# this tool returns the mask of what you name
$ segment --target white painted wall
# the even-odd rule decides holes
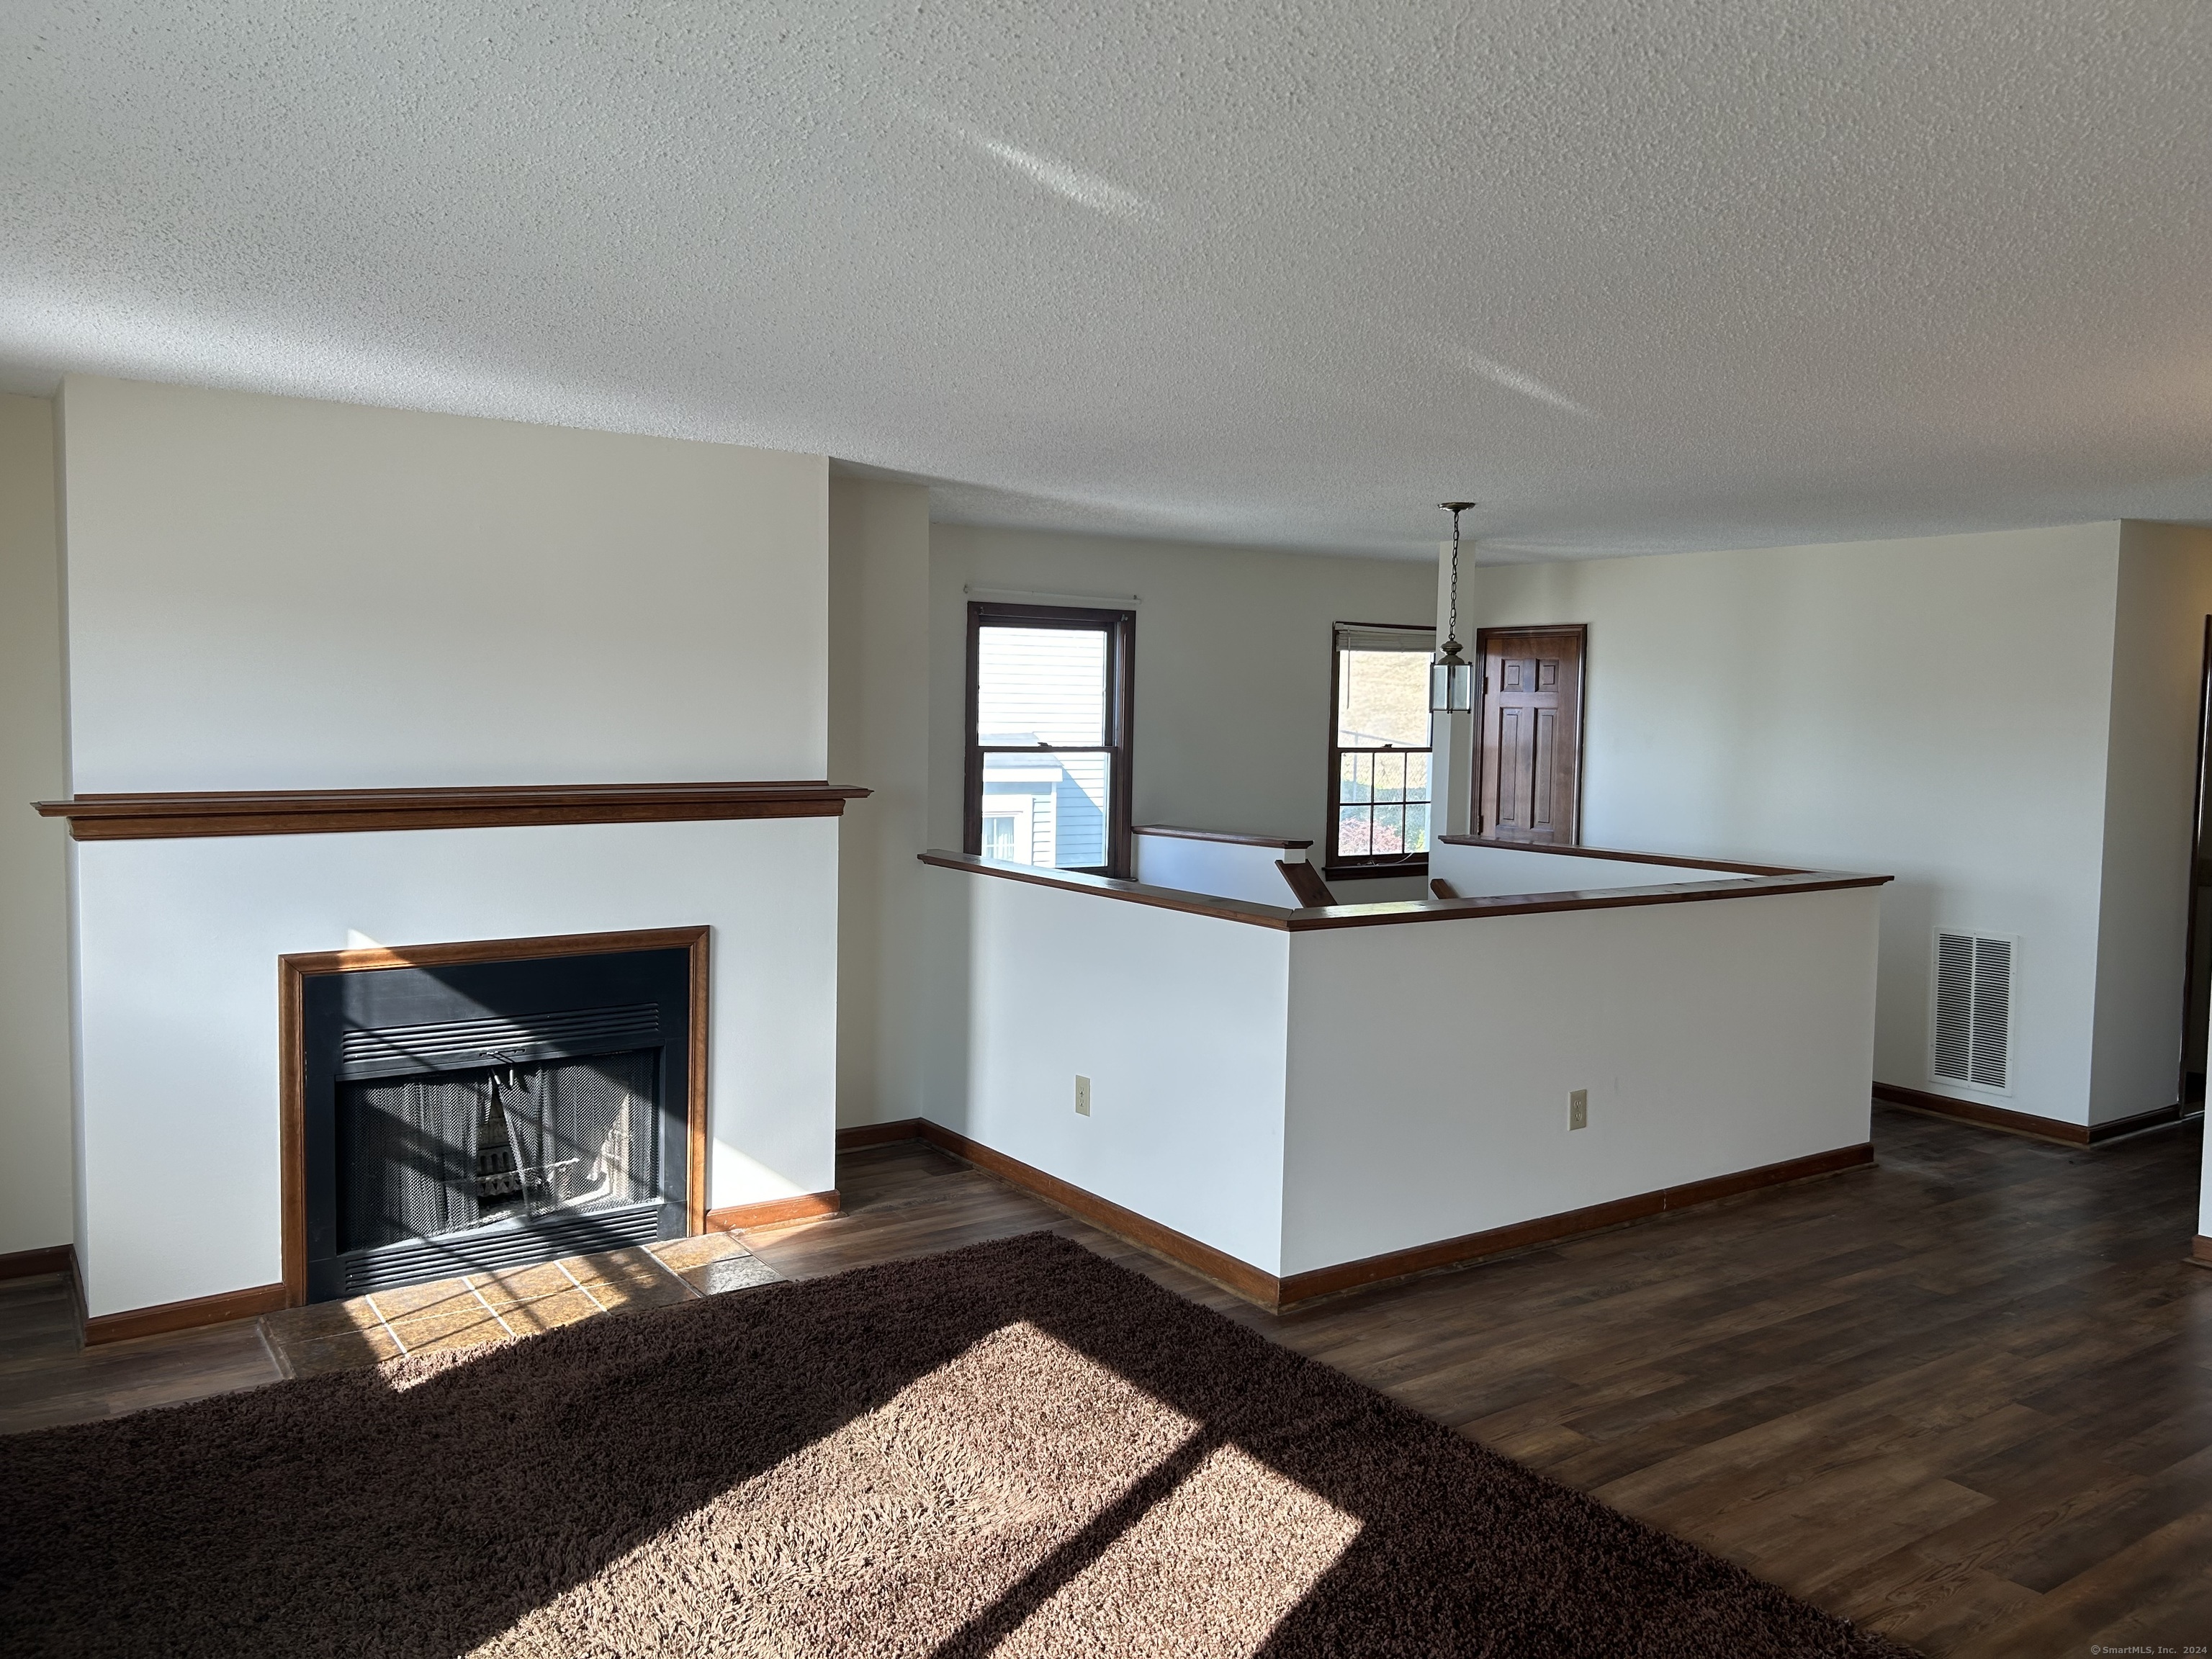
[[[826,772],[826,460],[817,456],[76,376],[64,384],[74,787],[80,792],[820,777]]]
[[[1867,1141],[1878,903],[1873,889],[1692,903],[1302,933],[1291,935],[1282,1273],[1293,1273]],[[1589,1127],[1568,1129],[1569,1091],[1589,1090]]]
[[[2207,619],[2212,616],[2212,529],[2128,521],[2121,525],[2098,934],[2090,1121],[2107,1121],[2173,1103],[2180,1070],[2189,908],[2191,902],[2195,794]]]
[[[1486,625],[1588,623],[1583,835],[1592,845],[1893,874],[1884,892],[1876,1078],[2077,1123],[2090,1121],[2120,526],[2111,524],[1834,545],[1481,568],[1462,583],[1462,610]],[[1936,925],[2020,937],[2013,1093],[1994,1098],[1927,1078],[1930,937]],[[2171,1081],[2155,1101],[2117,1089],[2093,1096],[2099,1117],[2171,1103]]]
[[[848,805],[842,822],[839,908],[838,1115],[841,1124],[892,1121],[921,1115],[924,952],[919,853],[927,848],[930,526],[925,486],[839,478],[830,485],[829,520],[830,634],[830,769],[836,780],[863,783],[876,793]]]
[[[88,1248],[83,1265],[93,1316],[276,1282],[280,1278],[276,957],[355,946],[712,924],[709,1206],[718,1207],[833,1188],[836,831],[833,820],[803,818],[713,823],[544,827],[76,844]]]
[[[1299,902],[1276,863],[1308,861],[1308,851],[1140,834],[1134,836],[1134,879],[1150,884],[1286,908],[1297,908]],[[1358,894],[1364,884],[1347,884],[1347,890]]]
[[[932,1024],[927,1117],[1270,1273],[1280,1271],[1288,933],[1007,879],[925,867],[933,939],[931,974],[941,997]],[[1074,1113],[1075,1076],[1093,1079],[1092,1115]]]
[[[1726,872],[1702,872],[1674,866],[1586,858],[1503,848],[1482,848],[1439,843],[1431,854],[1431,873],[1450,883],[1458,896],[1473,897],[1701,883],[1733,878]]]
[[[1134,653],[1136,679],[1133,821],[1315,840],[1316,854],[1326,848],[1330,666],[1335,621],[1425,623],[1433,610],[1433,573],[1425,563],[941,525],[932,526],[931,831],[938,847],[959,847],[967,585],[1058,593],[1138,596]],[[1398,896],[1379,882],[1358,882],[1359,900]]]
[[[921,649],[900,630],[891,673],[870,684],[871,720],[907,744],[912,710],[926,708],[928,805],[924,837],[910,851],[961,847],[967,587],[1092,598],[1108,605],[1139,597],[1135,638],[1134,820],[1295,838],[1323,836],[1329,803],[1327,750],[1333,623],[1421,622],[1432,605],[1433,574],[1425,564],[935,524],[929,526],[927,641]],[[921,940],[903,946],[889,914],[877,945],[887,962],[906,949],[920,962],[921,999],[931,1045],[967,1028],[964,982],[945,965],[965,946],[962,938],[940,938],[927,920]],[[882,1060],[866,1089],[854,1060],[842,1106],[844,1122],[896,1120],[918,1111]],[[1346,882],[1338,896],[1352,902],[1426,896],[1417,878]],[[1291,897],[1270,866],[1257,902],[1288,905]],[[902,630],[904,619],[885,616],[885,629]],[[890,1054],[888,1022],[877,1053]]]
[[[823,777],[829,748],[827,478],[824,458],[75,377],[61,399],[74,786],[76,791]],[[396,944],[696,924],[715,927],[709,1202],[719,1208],[834,1185],[837,825],[813,819],[85,844],[76,848],[77,1079],[87,1291],[94,1314],[270,1283],[276,1279],[276,956],[344,946],[352,933]]]
[[[63,623],[53,404],[46,399],[0,394],[0,1255],[62,1244],[72,1237],[75,1206],[70,1072],[67,868],[64,826],[36,817],[28,803],[68,793],[63,698]]]

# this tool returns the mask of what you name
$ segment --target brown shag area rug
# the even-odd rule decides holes
[[[498,1655],[1264,1656],[1876,1656],[1905,1651],[1547,1480],[1053,1235],[1039,1233],[939,1255],[576,1325],[495,1347],[435,1353],[106,1421],[0,1439],[0,1645],[13,1655]]]

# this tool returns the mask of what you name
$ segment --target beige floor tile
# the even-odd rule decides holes
[[[609,1312],[625,1311],[667,1305],[692,1299],[694,1292],[685,1282],[656,1269],[657,1279],[584,1279],[586,1285]]]
[[[735,1236],[726,1232],[711,1232],[704,1235],[661,1241],[646,1248],[666,1267],[680,1272],[734,1255],[748,1255],[744,1245]]]
[[[349,1333],[380,1328],[381,1321],[366,1297],[317,1304],[262,1316],[264,1326],[272,1341],[299,1342],[343,1335]]]
[[[461,1306],[477,1307],[471,1289],[464,1279],[458,1278],[377,1291],[365,1300],[371,1301],[386,1321],[395,1322],[401,1318]]]
[[[487,1302],[503,1311],[509,1305],[573,1292],[575,1285],[557,1262],[471,1275],[471,1283]]]
[[[391,1321],[392,1328],[410,1353],[434,1346],[453,1346],[447,1339],[477,1333],[471,1340],[478,1341],[502,1340],[507,1333],[497,1318],[471,1297],[465,1304],[456,1302]]]
[[[367,1367],[398,1356],[400,1350],[389,1334],[380,1328],[282,1344],[280,1351],[294,1377],[305,1377]]]
[[[422,1340],[409,1340],[410,1354],[485,1346],[508,1340],[508,1334],[496,1322],[488,1321],[480,1327],[457,1329]]]
[[[517,1336],[526,1336],[597,1316],[604,1310],[599,1304],[584,1291],[572,1288],[563,1293],[501,1307],[501,1315]]]
[[[614,1283],[650,1283],[668,1276],[660,1261],[646,1247],[630,1246],[596,1255],[567,1259],[567,1267],[580,1279],[592,1279]]]

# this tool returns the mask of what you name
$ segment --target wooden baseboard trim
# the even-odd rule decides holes
[[[2187,1259],[2195,1265],[2212,1269],[2212,1238],[2201,1234],[2195,1237],[2191,1255]]]
[[[1170,1259],[1268,1310],[1281,1311],[1318,1297],[1379,1285],[1581,1234],[1600,1231],[1662,1213],[1705,1204],[1760,1188],[1874,1165],[1874,1147],[1868,1143],[1842,1148],[1279,1279],[1200,1242],[927,1120],[921,1120],[921,1138],[1115,1236]]]
[[[2181,1121],[2187,1114],[2179,1103],[2094,1125],[2083,1125],[1895,1085],[1875,1083],[1872,1091],[1875,1099],[1911,1110],[1967,1122],[2073,1147],[2093,1146],[2121,1136]]]
[[[90,1346],[228,1322],[280,1310],[289,1304],[286,1287],[280,1283],[87,1318],[84,1322],[83,1342]]]
[[[842,1202],[836,1189],[823,1192],[712,1209],[704,1213],[707,1231],[737,1231],[837,1214]]]
[[[55,1274],[73,1275],[75,1264],[74,1247],[71,1243],[0,1254],[0,1280]]]
[[[836,1149],[844,1152],[923,1138],[922,1121],[919,1117],[891,1121],[855,1126],[838,1130],[836,1136]]]
[[[1170,1259],[1245,1298],[1271,1310],[1278,1305],[1279,1282],[1274,1276],[1205,1243],[925,1119],[921,1123],[921,1139],[1036,1195],[1116,1237]]]
[[[1874,1164],[1874,1148],[1869,1142],[1673,1187],[1290,1276],[1282,1279],[1277,1306],[1285,1308],[1321,1297],[1382,1284],[1565,1238],[1607,1230],[1656,1215],[1710,1203],[1767,1187],[1822,1176]]]

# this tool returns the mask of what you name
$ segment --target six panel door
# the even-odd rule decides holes
[[[1577,842],[1583,632],[1577,629],[1484,630],[1480,639],[1485,678],[1481,714],[1480,834],[1495,838],[1569,845]]]

